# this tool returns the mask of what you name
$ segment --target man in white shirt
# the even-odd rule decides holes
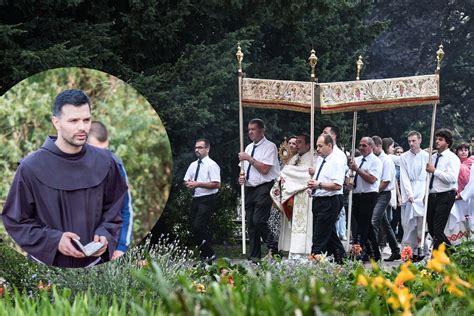
[[[450,214],[451,209],[454,203],[458,185],[457,182],[461,164],[459,158],[449,149],[452,145],[453,141],[452,133],[447,129],[441,129],[436,131],[435,136],[435,145],[438,152],[432,156],[432,162],[427,164],[426,171],[431,174],[429,182],[429,193],[427,215],[427,220],[429,233],[434,238],[433,248],[437,249],[440,244],[444,242],[447,246],[451,245],[449,240],[444,233],[444,230]]]
[[[362,155],[354,159],[356,160],[348,165],[350,169],[355,172],[353,184],[352,185],[347,177],[346,182],[349,186],[353,186],[353,218],[356,222],[357,226],[353,233],[354,239],[359,243],[363,250],[360,260],[367,261],[371,258],[377,261],[381,259],[380,251],[371,221],[378,194],[383,165],[380,159],[373,154],[374,141],[369,137],[364,137],[360,140],[359,149]]]
[[[313,236],[311,252],[313,256],[326,252],[331,255],[333,255],[336,262],[340,264],[345,256],[345,250],[337,234],[335,225],[343,203],[342,188],[344,181],[344,166],[339,158],[338,159],[333,150],[333,141],[330,135],[323,135],[317,138],[317,147],[318,157],[314,168],[315,174],[312,179],[308,181],[308,188],[312,189],[313,203]]]
[[[272,204],[272,200],[269,193],[275,180],[279,175],[280,171],[277,148],[275,144],[266,139],[264,132],[265,132],[264,123],[261,119],[252,119],[248,125],[248,133],[249,137],[252,142],[246,147],[245,151],[238,154],[239,159],[243,165],[244,173],[239,176],[239,185],[245,185],[245,200],[246,218],[249,236],[250,250],[249,259],[253,260],[261,258],[261,238],[265,242],[272,253],[278,253],[278,245],[274,242],[268,243],[270,232],[268,226],[268,220]]]
[[[404,153],[400,157],[400,183],[401,205],[401,219],[403,230],[402,246],[410,246],[414,254],[418,252],[423,226],[424,200],[426,185],[426,172],[425,168],[429,158],[429,154],[421,148],[422,137],[420,133],[416,131],[412,131],[408,133],[407,138],[410,150]],[[413,255],[413,261],[419,261],[417,255]]]
[[[215,253],[211,246],[210,235],[208,231],[208,227],[211,215],[215,208],[218,189],[219,190],[221,181],[220,176],[220,168],[215,161],[209,157],[210,145],[208,139],[198,139],[195,143],[195,153],[198,159],[190,164],[184,178],[184,185],[193,193],[193,198],[191,206],[191,217],[193,232],[196,244],[199,248],[200,252],[200,256],[203,261],[210,263],[215,259]]]
[[[333,152],[338,159],[340,159],[344,167],[344,172],[347,172],[348,168],[347,163],[347,157],[345,153],[337,146],[339,135],[339,128],[335,126],[328,126],[324,128],[323,133],[324,134],[330,135],[334,143]],[[343,203],[341,211],[339,214],[338,220],[336,224],[336,230],[340,239],[346,240],[346,214],[344,206],[344,203]]]
[[[391,249],[391,256],[384,261],[393,261],[401,259],[400,250],[394,233],[387,216],[387,208],[389,205],[391,198],[391,191],[395,188],[396,174],[395,164],[391,158],[383,151],[393,145],[394,141],[390,138],[384,138],[383,140],[378,136],[373,136],[372,138],[374,142],[374,148],[373,152],[382,162],[383,166],[378,193],[377,201],[374,210],[372,218],[372,225],[374,228],[374,233],[378,239],[380,228],[382,227],[386,234],[389,245]],[[380,240],[378,240],[378,241],[380,245]]]

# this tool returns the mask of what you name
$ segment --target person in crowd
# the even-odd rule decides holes
[[[248,124],[248,133],[249,137],[252,142],[246,147],[245,151],[238,154],[238,158],[243,166],[244,174],[239,174],[239,185],[245,185],[245,200],[246,218],[249,236],[250,250],[249,259],[253,261],[257,260],[261,258],[261,239],[265,242],[272,253],[278,253],[278,244],[274,242],[269,244],[269,235],[268,220],[272,204],[272,200],[269,193],[274,183],[280,172],[277,149],[276,145],[265,137],[265,129],[264,122],[260,119],[252,119]]]

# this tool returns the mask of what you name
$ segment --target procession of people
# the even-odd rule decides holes
[[[328,126],[319,135],[315,135],[316,143],[314,155],[310,149],[310,135],[302,132],[288,138],[291,142],[285,142],[287,157],[279,157],[276,145],[265,137],[265,123],[259,119],[251,119],[248,124],[248,135],[251,142],[238,156],[244,171],[239,176],[239,184],[245,186],[246,223],[249,236],[249,260],[256,262],[264,256],[283,256],[286,251],[289,259],[302,259],[317,260],[318,256],[324,254],[341,264],[348,254],[343,245],[346,239],[356,249],[362,250],[351,257],[364,262],[372,260],[389,262],[402,260],[401,249],[410,247],[413,254],[412,261],[420,261],[430,253],[430,247],[437,249],[441,243],[445,243],[451,253],[455,251],[453,247],[464,237],[468,238],[473,227],[474,196],[473,157],[467,142],[456,147],[456,153],[452,152],[453,138],[451,131],[443,128],[436,131],[433,156],[430,163],[428,151],[421,148],[422,136],[418,131],[410,131],[406,138],[409,149],[403,153],[403,148],[390,137],[364,136],[360,139],[354,160],[336,144],[339,132],[338,127]],[[279,228],[275,234],[269,227],[270,212],[279,212]],[[345,195],[352,190],[352,206],[348,205]],[[398,210],[399,224],[391,225]],[[348,206],[352,208],[351,219],[346,216]],[[266,245],[269,254],[262,253],[262,244]],[[351,225],[351,236],[346,236],[346,230]],[[204,244],[205,240],[198,238],[197,245]],[[423,233],[426,241],[421,244]],[[474,135],[470,147],[474,147]]]

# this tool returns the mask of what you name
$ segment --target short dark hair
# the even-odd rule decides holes
[[[322,134],[317,138],[322,137],[323,137],[324,141],[324,144],[327,145],[331,144],[332,146],[333,147],[334,147],[334,143],[332,137],[330,135],[326,134]]]
[[[209,140],[208,140],[204,138],[200,138],[196,140],[195,143],[200,142],[204,142],[205,144],[205,148],[209,148],[210,147],[210,143]]]
[[[89,135],[94,136],[98,141],[103,143],[104,142],[108,140],[108,132],[106,127],[102,122],[98,121],[93,121],[91,124]]]
[[[386,138],[383,138],[382,141],[382,149],[383,149],[386,154],[387,152],[389,147],[394,144],[394,140],[390,137]]]
[[[449,129],[445,128],[441,128],[435,132],[435,137],[439,137],[444,138],[444,139],[448,144],[448,148],[450,148],[452,146],[453,142],[453,138],[452,133]]]
[[[462,142],[464,143],[461,143],[457,146],[455,152],[457,156],[458,151],[462,149],[467,149],[468,151],[468,158],[471,155],[470,150],[470,149],[469,145],[470,144]]]
[[[89,109],[91,109],[91,103],[89,98],[83,91],[76,89],[70,89],[62,92],[57,95],[54,101],[52,109],[52,114],[57,117],[60,116],[61,112],[63,106],[69,104],[75,106],[81,106],[85,104],[89,104]]]
[[[288,141],[294,138],[296,139],[298,137],[296,135],[292,135],[288,137]]]
[[[471,135],[471,139],[474,138],[474,132],[472,132]]]
[[[329,125],[325,128],[329,128],[331,133],[335,135],[335,139],[336,138],[338,142],[339,140],[339,136],[340,132],[338,127],[337,126]]]
[[[381,137],[374,135],[376,136],[373,136],[371,137],[373,141],[375,146],[379,146],[382,145],[382,141]]]
[[[265,128],[264,123],[264,121],[258,118],[254,118],[249,121],[249,125],[252,124],[253,124],[257,125],[260,129],[264,129]]]
[[[310,144],[310,135],[308,133],[304,132],[300,133],[297,135],[300,136],[304,137],[305,141],[306,144]]]

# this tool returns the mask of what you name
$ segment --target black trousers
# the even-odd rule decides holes
[[[212,250],[209,229],[209,224],[211,215],[215,208],[217,194],[209,195],[198,197],[193,198],[191,206],[191,217],[194,239],[195,243],[199,248],[200,253],[200,257],[204,259],[212,256],[215,254],[213,248]]]
[[[440,244],[444,242],[448,246],[452,245],[444,233],[444,230],[448,220],[452,208],[455,201],[456,192],[453,190],[449,191],[440,193],[431,193],[428,198],[427,217],[428,230],[434,241],[433,245],[433,249],[437,249]]]
[[[311,254],[320,254],[326,252],[330,255],[334,256],[336,262],[341,262],[345,255],[345,250],[337,234],[336,227],[336,223],[343,204],[343,195],[334,195],[336,196],[324,197],[317,197],[313,198],[312,213],[313,211],[313,232]]]
[[[271,181],[255,187],[246,187],[245,190],[246,195],[245,198],[245,203],[246,219],[248,231],[250,248],[249,257],[252,258],[261,258],[261,240],[263,240],[272,251],[278,251],[278,247],[274,248],[274,243],[269,244],[270,235],[271,233],[268,226],[268,221],[272,204],[272,200],[269,193],[273,185],[274,181]]]
[[[380,260],[381,256],[377,240],[372,223],[373,212],[378,198],[378,192],[372,192],[370,193],[359,193],[353,194],[353,215],[354,219],[357,223],[357,229],[353,232],[354,240],[360,244],[365,254],[371,256],[376,260]]]

